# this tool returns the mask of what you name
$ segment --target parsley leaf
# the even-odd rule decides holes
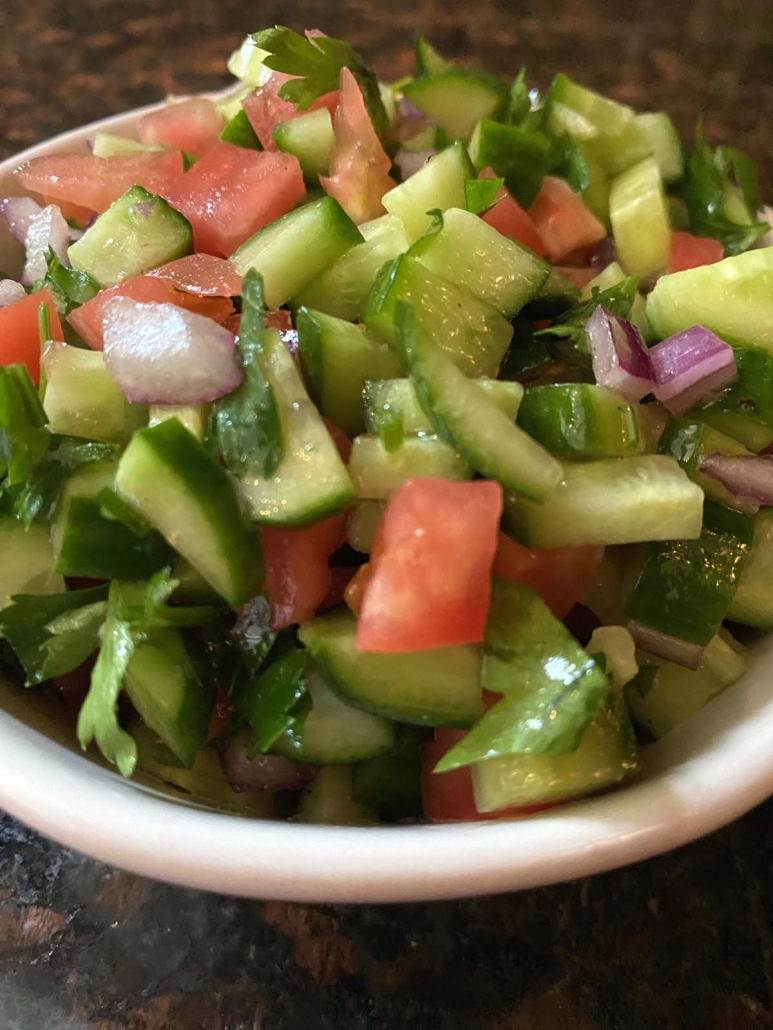
[[[338,89],[341,69],[348,66],[362,90],[372,123],[379,136],[386,136],[389,126],[388,118],[382,101],[377,79],[359,54],[345,41],[325,36],[319,36],[309,39],[284,26],[276,26],[252,35],[255,45],[270,54],[262,61],[267,68],[298,77],[284,84],[279,91],[279,97],[295,104],[299,110],[307,110],[318,97]]]
[[[99,286],[88,274],[65,266],[50,247],[46,255],[47,272],[45,276],[33,284],[33,292],[46,288],[50,290],[60,315],[65,317],[75,308],[92,299],[99,291]]]
[[[552,325],[535,333],[535,337],[546,337],[571,340],[576,347],[588,353],[589,349],[586,327],[588,321],[599,304],[616,317],[629,318],[638,287],[638,276],[632,275],[603,292],[594,286],[591,298],[586,301],[580,301],[556,319]]]
[[[36,519],[49,521],[53,515],[62,487],[68,478],[77,470],[91,463],[109,460],[117,456],[118,448],[109,444],[58,435],[50,435],[50,449],[31,472],[29,477],[14,494],[13,501],[14,514],[28,529]]]
[[[504,178],[479,179],[466,179],[464,183],[465,197],[465,204],[467,211],[477,215],[481,215],[494,205],[497,196],[504,184]]]
[[[7,470],[8,485],[12,486],[27,480],[35,467],[48,450],[50,441],[50,434],[47,428],[47,418],[25,365],[16,364],[0,368],[0,461]]]

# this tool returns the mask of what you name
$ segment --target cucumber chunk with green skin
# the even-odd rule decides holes
[[[199,405],[152,405],[149,410],[148,425],[153,426],[172,418],[176,418],[199,442],[203,441],[210,412],[210,404],[201,404]]]
[[[436,75],[451,70],[455,67],[454,63],[444,58],[424,37],[417,35],[414,41],[414,49],[417,77]]]
[[[723,410],[723,404],[696,412],[700,420],[711,426],[724,435],[736,440],[753,453],[759,453],[773,443],[773,429],[761,423],[754,418],[748,418],[734,411],[728,410]]]
[[[430,232],[415,243],[408,252],[432,272],[465,288],[509,318],[537,295],[550,274],[549,266],[525,247],[500,233],[475,214],[452,207],[444,213],[441,229]]]
[[[298,334],[298,351],[309,392],[322,414],[350,436],[354,436],[364,429],[363,408],[363,391],[365,380],[374,377],[398,375],[401,369],[399,358],[387,345],[374,339],[364,328],[320,312],[301,307],[296,311],[295,324]]]
[[[367,554],[371,551],[377,527],[386,506],[386,501],[380,500],[367,499],[359,501],[352,511],[347,530],[347,543],[357,552]]]
[[[365,241],[348,251],[336,262],[307,284],[294,299],[294,303],[349,321],[355,321],[363,315],[369,293],[378,273],[385,263],[399,256],[408,249],[408,242],[402,222],[395,215],[384,215],[370,222],[360,225],[359,229]]]
[[[610,216],[615,244],[621,266],[629,274],[636,274],[645,282],[653,279],[667,268],[671,245],[671,231],[668,208],[659,167],[655,157],[648,157],[613,179],[610,194]]]
[[[632,122],[619,137],[615,148],[609,148],[607,152],[607,170],[610,175],[618,175],[643,159],[652,156],[658,165],[664,182],[669,183],[680,180],[684,172],[684,162],[681,141],[671,118],[664,112],[636,114]]]
[[[224,470],[177,420],[173,419],[135,434],[120,461],[116,476],[116,488],[168,542],[177,552],[187,559],[232,607],[237,608],[260,592],[263,577],[262,560],[258,541],[245,528],[232,481]]]
[[[238,110],[228,119],[220,135],[220,140],[240,147],[259,151],[263,148],[243,108],[239,106]]]
[[[51,432],[110,443],[125,443],[134,431],[147,423],[148,409],[146,405],[130,403],[107,371],[102,352],[89,350],[50,340],[45,346],[41,359],[41,367],[45,374],[45,389],[43,404]]]
[[[537,501],[543,501],[561,481],[561,465],[542,447],[511,421],[480,389],[475,382],[466,378],[443,354],[436,342],[419,323],[412,309],[402,304],[397,313],[398,345],[423,408],[441,433],[478,472],[501,483],[508,491],[519,493]]]
[[[616,694],[611,694],[610,700],[585,731],[577,749],[569,754],[551,756],[539,755],[514,755],[479,762],[472,766],[472,775],[475,804],[479,812],[491,812],[513,805],[530,805],[570,799],[597,792],[620,782],[637,770],[636,741],[625,705]]]
[[[759,513],[754,520],[754,532],[751,552],[741,572],[736,591],[730,604],[727,614],[728,619],[762,629],[773,629],[773,591],[770,586],[773,581],[773,511],[767,510]]]
[[[452,139],[468,139],[479,121],[484,118],[496,119],[502,112],[508,100],[508,87],[499,79],[482,71],[452,68],[424,76],[405,85],[402,92],[405,98],[427,116],[430,121],[441,128]]]
[[[342,698],[367,711],[403,722],[429,726],[469,727],[482,715],[483,709],[480,675],[481,658],[479,649],[471,644],[400,655],[361,652],[356,645],[356,620],[349,611],[337,610],[299,626],[299,637],[330,685]]]
[[[370,379],[365,382],[363,393],[366,425],[368,433],[378,434],[384,415],[395,415],[400,419],[404,434],[435,435],[435,425],[423,409],[410,379]],[[516,382],[481,378],[472,381],[512,422],[516,419],[524,392],[521,384]]]
[[[415,258],[405,255],[383,267],[371,291],[364,314],[365,325],[378,337],[391,345],[396,341],[395,315],[399,302],[408,301],[433,330],[445,353],[466,375],[496,378],[503,357],[512,337],[512,326],[497,310],[465,289],[431,272]]]
[[[751,549],[754,523],[747,516],[729,510],[713,502],[705,504],[703,531],[699,539],[692,541],[675,540],[653,545],[626,608],[628,618],[657,631],[704,647],[717,632],[726,616]]]
[[[752,456],[741,443],[703,422],[686,418],[671,418],[667,424],[658,443],[658,452],[674,457],[691,478],[700,486],[708,499],[741,511],[748,511],[748,500],[734,495],[717,479],[700,471],[700,462],[703,457],[714,454]]]
[[[518,416],[519,425],[534,439],[553,455],[570,460],[585,460],[602,458],[623,457],[636,453],[639,446],[639,427],[635,409],[619,394],[604,387],[581,383],[577,384],[559,384],[533,387],[526,391]]]
[[[328,174],[331,154],[335,143],[332,118],[326,107],[300,114],[288,121],[281,122],[274,127],[273,138],[279,150],[291,154],[297,158],[305,177],[314,178]]]
[[[529,302],[525,309],[524,314],[530,318],[536,320],[555,317],[572,307],[580,299],[580,289],[573,284],[554,268],[550,267],[548,277],[540,288],[535,298]]]
[[[555,148],[553,142],[544,134],[522,126],[506,125],[484,118],[475,127],[469,147],[470,158],[478,171],[490,167],[503,178],[508,189],[522,207],[528,207],[539,192],[543,179],[555,166]]]
[[[349,473],[358,498],[374,500],[385,500],[407,479],[419,476],[439,477],[456,481],[469,480],[472,476],[472,468],[451,445],[435,436],[423,437],[406,437],[396,449],[389,451],[378,436],[359,436],[354,441],[349,463]]]
[[[587,178],[587,183],[582,191],[582,199],[591,212],[599,219],[609,231],[610,225],[610,191],[611,185],[609,176],[605,170],[593,154],[590,145],[577,142],[576,147],[581,159]]]
[[[318,673],[312,670],[307,678],[307,686],[311,700],[311,708],[299,725],[297,720],[272,745],[271,750],[297,762],[314,765],[338,765],[359,762],[385,754],[393,748],[396,740],[396,723],[355,707],[337,696]]]
[[[394,747],[390,752],[358,764],[354,772],[353,794],[356,801],[376,809],[382,818],[392,821],[422,816],[420,747],[428,739],[429,731],[420,727],[402,726],[397,729],[397,737]]]
[[[463,739],[447,751],[435,768],[436,772],[448,771],[482,761],[514,754],[551,755],[566,754],[576,750],[585,731],[609,696],[612,684],[604,669],[585,652],[570,633],[531,588],[521,583],[511,583],[495,578],[485,637],[482,680],[485,689],[502,696]]]
[[[55,571],[55,559],[48,529],[35,524],[26,529],[21,521],[5,516],[0,518],[0,610],[6,608],[15,594],[55,594],[65,591],[64,579]]]
[[[476,176],[466,148],[460,140],[430,159],[418,172],[383,196],[382,202],[387,211],[401,219],[409,242],[413,243],[429,229],[432,223],[431,210],[446,210],[451,207],[465,209],[465,180]]]
[[[102,288],[110,287],[191,253],[193,249],[193,240],[190,222],[160,197],[152,194],[139,185],[135,185],[109,207],[67,252],[72,268],[87,273]]]
[[[230,259],[240,276],[253,268],[263,276],[266,306],[271,310],[278,309],[295,295],[317,275],[335,262],[350,249],[363,241],[361,233],[337,201],[330,197],[323,197],[295,209],[260,230],[237,249]]]
[[[665,338],[697,324],[709,329],[731,344],[757,346],[773,352],[773,246],[729,257],[717,263],[661,277],[647,299],[647,315],[658,338]]]
[[[581,115],[596,129],[598,134],[610,137],[617,137],[634,121],[634,111],[629,107],[579,85],[560,72],[553,80],[545,101],[547,109],[554,102],[561,103]]]
[[[619,459],[605,459],[592,462],[567,464],[563,465],[563,479],[543,504],[539,505],[522,498],[505,496],[504,528],[530,547],[568,547],[633,543],[663,540],[694,539],[700,537],[704,499],[702,490],[692,482],[673,458],[659,455],[645,455]]]
[[[748,668],[744,649],[723,629],[705,647],[698,669],[692,670],[640,652],[640,673],[624,687],[625,700],[636,722],[658,740],[695,714],[716,696],[739,679]]]
[[[326,825],[369,826],[378,822],[375,811],[355,800],[353,794],[353,770],[351,766],[340,765],[320,768],[311,784],[303,791],[295,821]]]
[[[214,691],[203,683],[186,649],[180,630],[164,629],[156,633],[151,641],[137,647],[127,669],[125,680],[125,688],[132,704],[148,727],[157,733],[185,768],[191,768],[198,750],[206,743],[210,721],[215,699]]]
[[[93,156],[106,158],[121,154],[144,152],[157,152],[165,149],[161,144],[143,143],[134,139],[103,132],[97,132],[94,137],[92,145]]]
[[[263,350],[256,358],[265,377],[272,389],[278,411],[283,445],[283,458],[270,476],[244,475],[238,479],[239,493],[251,520],[259,524],[286,526],[304,526],[344,510],[356,499],[352,483],[331,436],[318,411],[310,399],[292,356],[276,330],[267,330]]]

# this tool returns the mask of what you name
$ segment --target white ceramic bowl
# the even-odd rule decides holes
[[[146,876],[228,894],[301,901],[374,902],[427,900],[528,888],[591,874],[650,857],[691,841],[741,815],[773,792],[773,664],[773,639],[755,645],[749,674],[664,740],[644,750],[642,777],[621,790],[553,810],[527,820],[458,825],[381,828],[341,828],[262,821],[179,803],[146,786],[127,781],[67,746],[61,731],[21,690],[0,686],[0,806],[40,832],[96,858]],[[17,191],[10,172],[24,159],[44,153],[82,148],[97,129],[127,133],[141,112],[133,112],[61,136],[0,164],[0,197]],[[0,267],[9,271],[19,258],[6,235],[0,238]]]

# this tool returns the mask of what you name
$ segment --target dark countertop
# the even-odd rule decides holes
[[[624,870],[565,885],[490,899],[391,907],[309,906],[238,901],[168,887],[112,870],[43,840],[7,818],[0,823],[0,1030],[396,1030],[407,1024],[416,1030],[566,1030],[678,1028],[745,1030],[773,1027],[773,801],[735,824],[680,851]],[[759,160],[768,197],[773,188],[773,4],[768,0],[697,0],[683,5],[656,0],[612,4],[603,0],[528,0],[517,2],[367,4],[364,0],[245,4],[233,0],[148,0],[142,7],[111,0],[6,0],[0,9],[0,154],[4,156],[57,132],[174,93],[224,85],[223,59],[246,32],[278,21],[346,36],[372,56],[384,78],[409,70],[412,32],[423,30],[453,56],[484,59],[491,70],[513,75],[524,62],[540,86],[559,68],[642,109],[668,108],[686,135],[702,113],[710,139],[737,142]]]

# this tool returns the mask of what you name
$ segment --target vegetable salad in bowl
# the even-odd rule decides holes
[[[641,747],[668,734],[744,674],[746,631],[773,627],[768,571],[773,561],[773,252],[753,162],[733,146],[710,147],[699,128],[687,155],[666,113],[637,113],[558,74],[543,97],[519,74],[513,84],[449,62],[419,37],[415,75],[387,86],[344,40],[277,27],[250,36],[228,63],[239,84],[224,97],[174,100],[140,118],[135,139],[97,131],[87,153],[49,153],[21,164],[15,178],[26,194],[0,201],[1,212],[19,246],[21,275],[0,280],[0,451],[2,455],[0,626],[3,673],[58,705],[83,748],[94,748],[124,776],[153,777],[211,805],[306,821],[354,824],[517,818],[616,786],[636,775]]]

